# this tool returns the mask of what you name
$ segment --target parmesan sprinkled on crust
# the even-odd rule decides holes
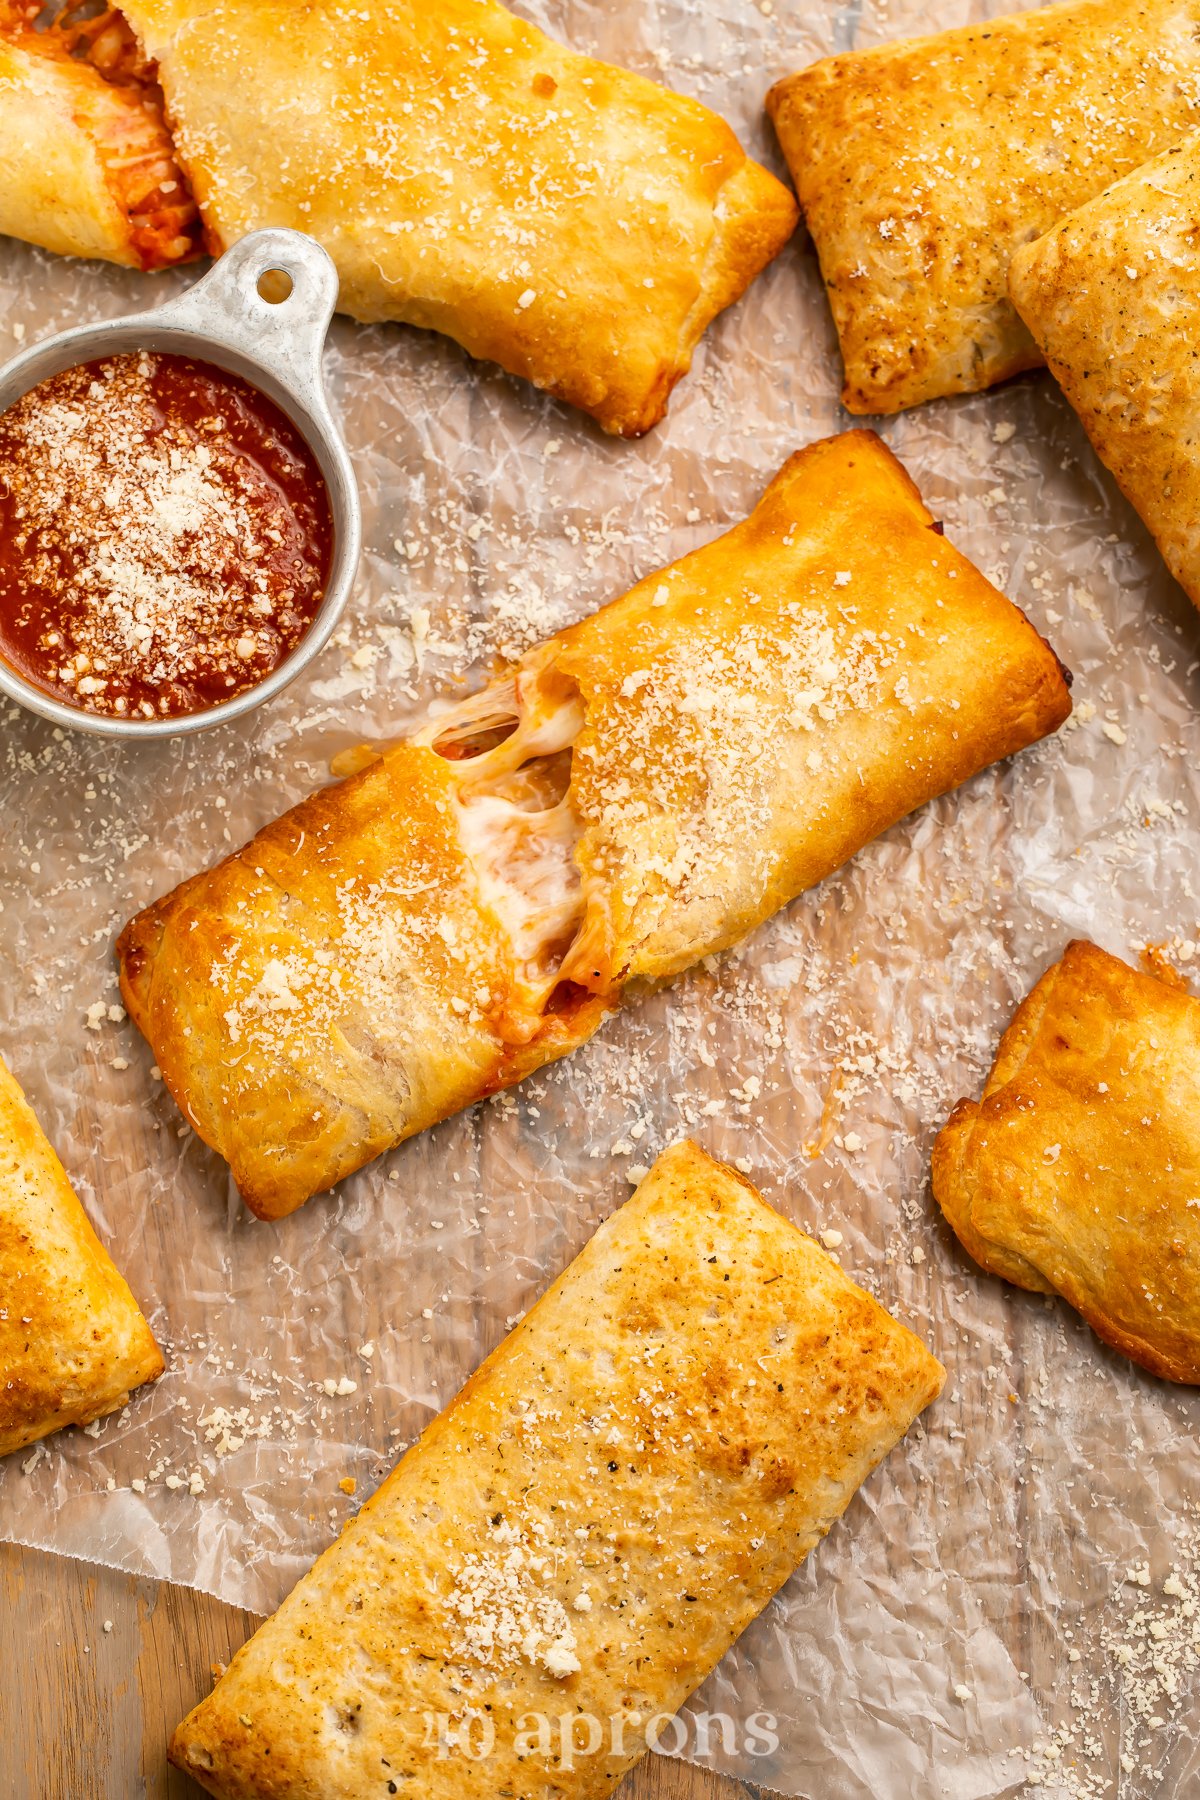
[[[736,630],[696,628],[660,648],[646,666],[628,675],[613,698],[613,720],[602,743],[581,744],[575,754],[586,761],[587,811],[613,840],[666,813],[673,818],[672,841],[658,850],[639,845],[640,868],[677,890],[696,872],[742,855],[761,838],[774,809],[780,738],[791,731],[813,734],[855,710],[866,710],[883,700],[886,674],[897,662],[901,646],[885,633],[856,628],[853,607],[842,608],[836,628],[825,611],[806,611],[799,603],[786,607],[779,626],[747,624]]]
[[[574,1630],[562,1600],[550,1591],[555,1569],[554,1556],[537,1541],[546,1535],[535,1523],[522,1532],[503,1520],[488,1526],[486,1548],[467,1557],[456,1576],[449,1607],[460,1623],[453,1654],[488,1668],[505,1668],[523,1660],[541,1668],[561,1679],[581,1669]]]

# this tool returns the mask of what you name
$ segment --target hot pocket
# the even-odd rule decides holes
[[[200,220],[168,133],[154,71],[140,56],[126,27],[109,16],[75,27],[35,30],[21,7],[0,0],[0,231],[63,255],[100,259],[152,271],[199,255]]]
[[[175,1733],[170,1758],[223,1800],[607,1800],[664,1724],[846,1508],[859,1486],[939,1392],[946,1372],[920,1342],[734,1172],[685,1141],[664,1152],[640,1186],[440,1415]],[[570,1729],[539,1735],[539,1720]]]
[[[933,1146],[933,1193],[963,1246],[983,1268],[1031,1292],[1063,1295],[1105,1342],[1161,1378],[1200,1386],[1200,1000],[1172,982],[1132,968],[1092,943],[1075,940],[1021,1003],[1002,1039],[980,1101],[961,1099]]]
[[[434,330],[593,414],[607,431],[635,437],[657,422],[711,319],[738,298],[791,235],[798,213],[790,191],[745,153],[730,126],[697,101],[556,43],[495,0],[378,0],[359,9],[316,0],[135,0],[79,22],[75,5],[36,33],[0,0],[0,229],[60,251],[151,267],[194,253],[198,205],[206,246],[216,254],[260,226],[290,226],[318,239],[338,266],[342,310],[361,320],[394,320]],[[173,196],[187,207],[189,227],[149,241],[141,217]],[[145,153],[163,169],[161,191],[142,193]]]
[[[162,1373],[163,1357],[131,1292],[99,1240],[63,1168],[15,1078],[0,1059],[0,1456],[21,1449],[68,1425],[86,1425],[123,1407],[134,1389]]]
[[[1196,432],[1200,387],[1194,347],[1200,326],[1200,135],[1196,133],[1062,220],[1013,258],[1009,283],[1011,296],[1098,453],[1151,531],[1173,576],[1200,608],[1200,447]]]
[[[1042,355],[1008,296],[1007,276],[1015,252],[1108,186],[1200,124],[1200,7],[1195,0],[1065,0],[946,31],[830,57],[776,83],[767,100],[819,258],[845,362],[844,404],[854,413],[891,413],[940,396],[977,391],[1040,363]]]
[[[1064,670],[1021,613],[945,540],[902,467],[870,432],[849,432],[793,455],[745,522],[534,650],[484,691],[444,711],[357,774],[303,802],[210,872],[195,877],[133,919],[118,941],[124,995],[172,1091],[199,1134],[226,1157],[249,1206],[277,1218],[403,1139],[577,1047],[622,1000],[729,946],[916,806],[1057,728],[1071,710]]]

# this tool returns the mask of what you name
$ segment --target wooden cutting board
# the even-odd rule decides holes
[[[200,1788],[166,1764],[166,1743],[175,1725],[211,1685],[214,1665],[225,1663],[259,1623],[254,1616],[190,1589],[131,1577],[111,1569],[0,1544],[0,1800],[203,1800]],[[620,1789],[619,1800],[761,1800],[760,1791],[663,1758],[649,1757]]]

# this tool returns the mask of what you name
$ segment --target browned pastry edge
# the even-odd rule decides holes
[[[1200,1385],[1200,1331],[1191,1350],[1167,1346],[1140,1332],[1124,1328],[1067,1267],[1052,1280],[1017,1250],[980,1232],[972,1216],[977,1191],[971,1163],[981,1132],[1025,1112],[1031,1103],[1015,1089],[1029,1061],[1060,987],[1072,982],[1117,981],[1128,991],[1131,1010],[1148,999],[1200,1010],[1193,996],[1153,975],[1134,970],[1086,940],[1071,940],[1059,961],[1050,967],[1020,1004],[1002,1037],[981,1100],[960,1099],[934,1143],[932,1154],[933,1195],[963,1247],[981,1267],[1028,1291],[1059,1295],[1079,1313],[1101,1340],[1157,1377],[1188,1385]],[[1011,1179],[1020,1180],[1020,1166],[1014,1163]]]

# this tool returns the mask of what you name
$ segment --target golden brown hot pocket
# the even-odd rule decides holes
[[[150,271],[199,255],[199,218],[174,156],[152,75],[123,57],[115,80],[106,79],[93,61],[72,55],[68,36],[59,31],[33,31],[20,7],[0,0],[0,232],[64,255],[101,259]]]
[[[136,1302],[96,1236],[65,1173],[16,1081],[0,1060],[0,1456],[29,1444],[63,1426],[87,1423],[124,1405],[132,1389],[160,1374],[164,1361]]]
[[[647,1727],[672,1715],[848,1505],[858,1487],[940,1390],[945,1373],[932,1354],[732,1171],[685,1142],[664,1153],[641,1185],[428,1430],[174,1735],[170,1757],[221,1800],[496,1800],[605,1800],[645,1749]]]
[[[1069,0],[976,25],[830,58],[776,84],[767,99],[821,263],[845,363],[844,403],[854,413],[890,413],[942,395],[979,390],[1040,362],[1040,353],[1007,296],[1008,269],[1015,250],[1200,123],[1200,0]]]
[[[738,297],[790,236],[798,216],[791,192],[745,154],[731,129],[707,108],[641,77],[564,48],[493,0],[372,0],[371,6],[347,7],[320,0],[129,0],[123,10],[160,73],[175,137],[215,249],[261,226],[290,226],[318,238],[338,265],[344,310],[363,320],[396,320],[433,329],[593,414],[609,432],[638,436],[656,423],[710,320]]]
[[[1064,219],[1051,232],[1017,252],[1010,271],[1011,298],[1101,457],[1156,539],[1168,567],[1196,605],[1200,607],[1200,377],[1195,350],[1200,331],[1200,136],[1193,136]]]
[[[801,451],[784,466],[748,520],[526,655],[508,676],[438,717],[361,773],[299,805],[238,853],[139,914],[119,939],[123,994],[194,1128],[227,1157],[246,1201],[263,1216],[279,1216],[400,1140],[581,1044],[623,997],[730,945],[915,807],[1058,727],[1070,710],[1062,668],[1026,620],[939,532],[908,476],[872,433],[851,432]]]
[[[1060,1293],[1105,1341],[1159,1377],[1200,1384],[1200,1000],[1152,976],[1138,972],[1090,943],[1076,941],[1028,994],[1003,1037],[981,1103],[961,1100],[933,1148],[934,1195],[964,1246],[983,1267],[1033,1292]]]

